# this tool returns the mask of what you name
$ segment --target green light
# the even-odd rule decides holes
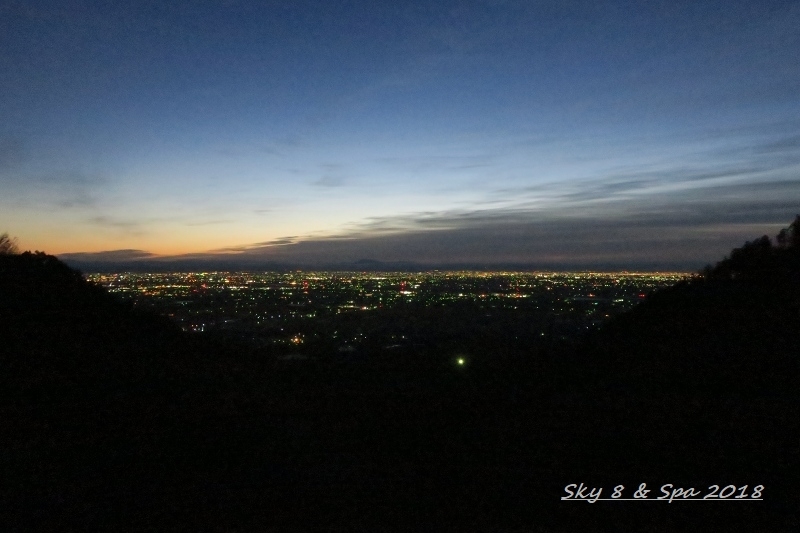
[[[457,360],[457,364],[463,366],[465,364],[465,360],[462,358],[458,358]]]

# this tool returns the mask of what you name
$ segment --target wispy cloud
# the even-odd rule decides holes
[[[66,171],[46,173],[23,173],[10,184],[10,189],[15,193],[21,204],[35,205],[47,204],[64,209],[88,209],[97,206],[100,201],[98,192],[109,183],[108,176],[77,171]],[[0,183],[4,182],[0,176]]]
[[[412,173],[425,173],[433,171],[460,172],[467,170],[480,169],[490,167],[496,163],[497,154],[484,153],[475,155],[440,155],[418,156],[397,156],[377,158],[376,162],[381,165],[396,170]]]
[[[156,258],[157,256],[144,250],[130,249],[117,250],[100,252],[93,252],[89,253],[85,252],[60,254],[59,257],[68,261],[90,261],[107,262],[138,261]]]
[[[206,226],[211,225],[228,224],[234,222],[233,220],[229,219],[216,219],[214,220],[208,220],[196,222],[188,222],[184,225],[193,227],[196,226]]]
[[[279,246],[283,246],[295,244],[300,238],[296,236],[289,236],[262,242],[233,246],[212,250],[208,253],[216,253],[231,254],[229,253],[241,254],[274,247]]]
[[[336,176],[326,175],[311,183],[312,185],[322,187],[340,187],[344,185],[346,180],[341,176]]]
[[[0,186],[3,190],[3,200],[12,201],[17,206],[40,207],[45,205],[62,209],[86,209],[97,205],[99,198],[98,192],[111,182],[108,174],[100,171],[77,168],[72,163],[63,161],[61,157],[54,156],[50,149],[26,135],[7,134],[0,136]]]
[[[88,220],[91,224],[102,226],[107,226],[127,229],[132,228],[139,227],[142,222],[131,220],[126,220],[102,215],[90,217]]]
[[[112,229],[120,232],[126,235],[135,236],[140,236],[146,234],[145,221],[136,219],[114,217],[105,215],[98,215],[87,218],[87,222],[92,225],[105,229]]]

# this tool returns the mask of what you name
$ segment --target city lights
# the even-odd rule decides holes
[[[687,277],[685,273],[513,272],[435,271],[431,272],[294,272],[214,272],[90,274],[87,278],[140,308],[151,310],[168,317],[185,331],[198,332],[224,331],[250,343],[288,350],[307,350],[328,342],[329,350],[338,353],[350,353],[368,345],[373,350],[407,350],[441,343],[450,333],[447,325],[426,324],[422,316],[436,317],[439,312],[449,313],[456,322],[472,321],[468,335],[486,339],[495,337],[481,333],[482,323],[504,317],[523,329],[510,334],[504,325],[494,325],[501,342],[523,347],[530,343],[577,336],[640,303],[648,292],[674,283]],[[415,328],[439,329],[437,333],[411,333],[397,321],[421,322]],[[457,366],[466,366],[467,359],[460,355],[455,361]]]

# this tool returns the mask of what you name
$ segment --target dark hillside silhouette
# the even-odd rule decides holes
[[[639,530],[670,531],[720,527],[791,532],[797,523],[798,409],[797,355],[800,351],[800,294],[797,257],[799,217],[775,244],[763,239],[747,245],[696,278],[647,297],[643,303],[589,337],[577,351],[561,348],[527,357],[485,357],[463,367],[442,364],[427,353],[391,359],[360,358],[342,365],[318,360],[287,366],[232,342],[183,333],[166,320],[122,304],[53,257],[38,252],[0,256],[0,330],[4,427],[0,502],[4,530],[405,530],[512,531]],[[710,484],[765,485],[764,501],[744,503],[560,502],[568,483],[603,485],[607,497],[616,484],[632,488],[645,481],[656,498],[666,482],[706,490]]]
[[[594,358],[598,363],[637,366],[636,360],[661,365],[663,371],[685,373],[685,378],[698,382],[714,375],[716,384],[720,379],[737,380],[737,388],[768,388],[775,392],[783,387],[792,388],[788,380],[797,368],[797,356],[800,352],[800,295],[800,216],[783,232],[782,244],[773,247],[767,235],[733,250],[729,256],[714,266],[706,267],[698,276],[651,295],[632,312],[619,316],[604,327],[594,339],[597,344],[591,348],[616,353]],[[667,381],[672,377],[647,365],[648,379]]]
[[[190,474],[180,469],[181,450],[190,446],[186,433],[198,428],[204,418],[213,417],[220,382],[236,377],[235,355],[222,346],[210,346],[186,335],[164,318],[139,312],[83,280],[82,275],[48,254],[28,252],[16,255],[0,255],[0,327],[4,439],[2,495],[5,523],[24,530],[111,527],[122,524],[135,525],[136,515],[149,524],[167,523],[166,509],[160,502],[171,481],[184,482]],[[227,358],[224,366],[218,360]]]
[[[581,354],[576,380],[594,383],[591,394],[596,400],[586,415],[601,442],[605,442],[606,464],[615,470],[641,476],[649,471],[660,476],[717,483],[763,484],[770,489],[770,517],[784,516],[775,527],[799,523],[795,504],[790,503],[797,497],[800,406],[798,391],[800,360],[800,216],[779,237],[777,247],[765,236],[731,252],[730,256],[691,279],[652,294],[633,311],[615,318],[586,342]],[[627,443],[615,448],[614,442]]]

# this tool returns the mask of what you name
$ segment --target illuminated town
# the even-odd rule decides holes
[[[651,290],[675,284],[689,275],[685,273],[545,273],[438,271],[415,273],[318,272],[298,271],[285,273],[212,272],[200,273],[143,273],[89,274],[88,279],[141,309],[152,310],[175,321],[184,331],[211,332],[244,341],[283,358],[300,358],[328,354],[350,354],[435,349],[470,350],[481,349],[526,350],[554,340],[573,339],[642,301]]]

